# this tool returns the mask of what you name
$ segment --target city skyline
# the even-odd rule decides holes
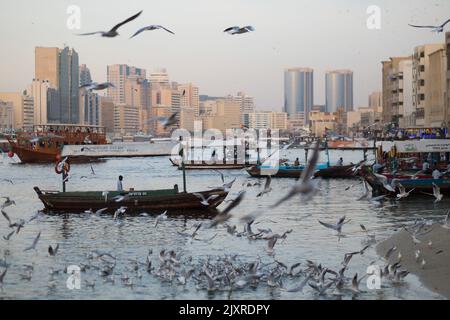
[[[80,64],[88,64],[94,81],[106,81],[106,66],[116,64],[134,65],[149,71],[162,67],[167,69],[172,78],[182,83],[192,82],[199,86],[202,94],[222,95],[243,90],[254,96],[258,108],[267,108],[280,111],[283,105],[283,70],[292,67],[310,67],[315,70],[314,99],[317,104],[325,104],[325,72],[331,69],[350,69],[354,71],[355,108],[366,106],[368,93],[381,89],[380,62],[394,55],[409,55],[417,44],[424,44],[442,42],[442,34],[437,35],[425,30],[416,30],[409,27],[408,23],[434,23],[441,20],[450,7],[450,3],[443,1],[424,4],[419,1],[408,2],[406,7],[403,0],[395,3],[380,0],[378,4],[381,9],[381,30],[368,30],[366,26],[367,15],[366,10],[372,2],[347,0],[336,3],[326,0],[309,3],[302,1],[285,1],[281,7],[270,1],[262,3],[250,0],[213,4],[203,1],[193,1],[194,6],[188,6],[183,10],[175,10],[182,3],[176,1],[168,3],[157,1],[152,3],[108,4],[110,15],[98,20],[107,2],[99,1],[94,5],[85,1],[76,3],[81,9],[81,30],[69,30],[66,26],[68,1],[62,1],[55,4],[44,1],[39,3],[20,1],[1,5],[0,16],[5,22],[25,26],[0,35],[3,42],[8,44],[0,54],[0,66],[10,77],[0,79],[0,91],[19,91],[26,87],[33,76],[33,51],[35,46],[61,47],[63,43],[76,49],[80,56]],[[139,20],[121,30],[121,36],[115,39],[77,37],[76,33],[104,29],[138,9],[145,10]],[[135,39],[128,40],[129,35],[137,28],[149,23],[160,23],[174,30],[175,36],[157,32],[146,33]],[[222,33],[223,28],[237,24],[253,24],[257,30],[251,34],[231,36]],[[20,65],[12,66],[11,56],[24,62]],[[333,52],[332,64],[329,58],[329,52]],[[320,16],[307,13],[323,12]],[[22,12],[18,17],[14,12]],[[52,32],[46,32],[50,27]]]

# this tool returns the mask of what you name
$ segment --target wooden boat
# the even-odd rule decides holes
[[[190,161],[185,163],[185,169],[188,170],[236,170],[242,169],[248,166],[248,165],[236,163],[214,163],[198,162]],[[169,158],[169,159],[173,166],[177,166],[179,170],[183,170],[182,169],[181,161],[177,159],[173,159]]]
[[[353,165],[349,165],[345,166],[333,166],[319,170],[314,175],[314,177],[318,178],[327,179],[352,179],[357,178],[352,169],[356,166]]]
[[[255,165],[245,169],[250,176],[259,178],[263,177],[267,177],[269,174],[273,178],[299,178],[304,168],[303,166],[296,167],[292,166],[279,166],[281,167],[262,166]]]
[[[57,158],[60,157],[64,145],[94,145],[107,143],[105,131],[103,127],[95,126],[69,125],[63,124],[51,124],[47,125],[36,125],[31,132],[24,132],[16,133],[17,136],[5,135],[10,145],[11,151],[17,155],[23,163],[51,163],[57,161]]]
[[[227,196],[228,192],[221,190],[214,190],[198,192],[207,198],[213,195],[217,195],[217,197],[209,202],[210,206],[206,207],[201,204],[201,200],[192,193],[179,192],[177,184],[173,189],[158,190],[130,191],[121,192],[115,191],[110,191],[106,192],[98,191],[62,192],[56,191],[44,191],[35,186],[34,189],[45,207],[45,212],[60,213],[68,212],[73,213],[79,213],[87,210],[91,210],[95,211],[104,208],[108,208],[107,213],[114,213],[119,207],[126,207],[128,212],[142,213],[143,212],[161,212],[166,210],[172,214],[194,212],[204,212],[215,208],[221,204]],[[118,196],[125,196],[126,198],[120,202],[116,202]]]

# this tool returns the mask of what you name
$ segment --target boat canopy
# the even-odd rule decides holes
[[[425,139],[423,140],[395,141],[385,141],[377,142],[377,147],[381,146],[384,151],[390,151],[395,145],[396,153],[434,153],[438,152],[441,153],[450,152],[450,140],[444,139]]]

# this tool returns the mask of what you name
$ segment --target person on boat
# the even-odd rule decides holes
[[[338,160],[337,165],[338,166],[343,166],[343,158],[342,157]]]
[[[425,173],[430,173],[430,165],[428,161],[426,160],[425,160],[422,165],[422,172]]]
[[[123,187],[122,180],[123,182],[123,177],[124,176],[120,175],[117,182],[117,191],[124,191],[123,188]]]
[[[432,176],[434,180],[437,180],[441,178],[442,174],[438,169],[439,168],[435,168],[433,172],[432,171]]]
[[[373,172],[379,174],[381,174],[381,170],[385,167],[384,166],[377,162],[377,163],[374,164],[372,168]]]
[[[299,167],[300,165],[299,158],[296,158],[295,162],[294,160],[294,167]]]

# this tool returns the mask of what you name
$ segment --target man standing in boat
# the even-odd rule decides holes
[[[123,188],[122,182],[123,178],[123,177],[124,176],[120,175],[117,182],[117,191],[124,191]]]
[[[338,166],[343,166],[343,158],[342,157],[338,160],[337,165]]]
[[[429,160],[425,160],[423,163],[422,168],[422,172],[426,174],[429,174],[431,170],[430,169],[430,165],[428,161]]]

